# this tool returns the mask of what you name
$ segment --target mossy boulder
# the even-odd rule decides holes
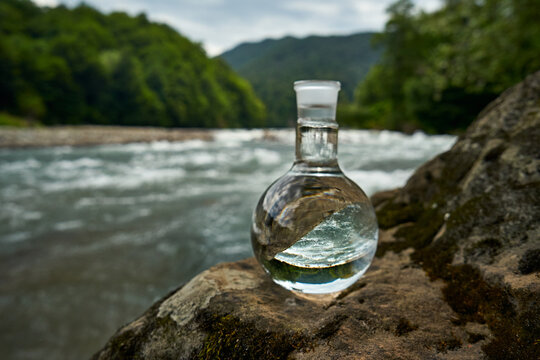
[[[438,156],[418,169],[403,188],[373,196],[381,227],[378,255],[363,279],[342,293],[324,296],[300,296],[273,284],[253,258],[212,267],[154,305],[138,319],[120,329],[93,359],[456,359],[540,359],[540,71],[504,93],[484,110],[451,150]]]

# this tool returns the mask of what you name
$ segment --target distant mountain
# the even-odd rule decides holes
[[[379,58],[382,50],[371,47],[371,39],[374,33],[360,33],[346,36],[311,36],[304,38],[287,37],[275,40],[269,39],[254,43],[244,43],[220,55],[233,69],[250,82],[257,95],[265,104],[267,108],[267,126],[285,126],[294,122],[296,114],[295,105],[295,95],[291,84],[296,80],[305,79],[319,79],[340,80],[342,87],[340,102],[344,103],[352,101],[355,88],[364,77],[370,68]]]

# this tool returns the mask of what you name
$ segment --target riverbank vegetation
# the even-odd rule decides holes
[[[446,0],[442,9],[430,13],[416,12],[410,0],[400,0],[387,9],[390,16],[383,32],[375,36],[374,43],[385,48],[379,63],[371,69],[365,79],[359,86],[356,93],[356,106],[350,110],[347,118],[352,126],[369,127],[404,130],[418,128],[428,132],[442,133],[460,131],[470,124],[482,109],[502,91],[520,81],[527,75],[540,69],[540,2],[533,0]]]
[[[121,12],[116,12],[106,15],[84,4],[71,9],[61,5],[54,8],[41,8],[27,0],[3,0],[0,5],[0,112],[4,113],[2,122],[13,123],[41,123],[46,125],[65,124],[85,124],[181,127],[259,127],[264,125],[264,106],[254,94],[249,83],[238,76],[221,60],[208,58],[201,46],[190,41],[168,26],[150,22],[144,14],[133,17]]]

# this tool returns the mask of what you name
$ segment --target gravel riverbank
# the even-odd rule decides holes
[[[118,144],[138,142],[167,141],[182,141],[195,139],[206,140],[213,140],[213,130],[199,129],[172,129],[145,127],[98,126],[59,126],[57,127],[27,128],[0,127],[0,148],[13,148],[59,146],[87,146],[105,144]]]

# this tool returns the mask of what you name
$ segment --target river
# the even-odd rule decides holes
[[[294,158],[294,134],[292,130],[223,130],[214,132],[214,141],[157,142],[87,147],[54,147],[34,149],[0,149],[0,347],[3,359],[72,359],[87,358],[101,347],[117,328],[139,315],[156,300],[205,269],[219,262],[236,260],[250,256],[249,229],[252,211],[260,195],[270,183],[288,170]],[[401,186],[417,167],[437,154],[448,149],[456,141],[454,136],[404,135],[400,133],[345,130],[340,132],[339,158],[342,169],[370,195],[377,191]]]

